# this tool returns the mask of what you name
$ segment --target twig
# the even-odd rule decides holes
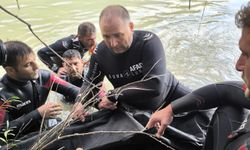
[[[40,139],[40,136],[42,131],[42,127],[44,124],[45,119],[45,115],[47,111],[47,110],[46,108],[45,112],[42,117],[42,121],[40,127],[39,134],[39,138],[37,139]],[[55,80],[53,80],[49,90],[48,95],[52,90],[52,88],[55,82]],[[45,101],[45,105],[47,103],[48,99]]]
[[[42,149],[43,146],[52,141],[58,138],[63,132],[65,128],[65,127],[69,126],[73,121],[74,123],[74,120],[72,120],[72,117],[74,113],[74,107],[73,109],[64,121],[61,122],[54,127],[50,130],[44,135],[32,146],[31,150],[38,150]],[[86,95],[90,93],[85,91],[85,94],[79,94],[81,95],[77,97],[76,102],[81,102],[83,101],[83,97],[88,96]],[[90,89],[95,87],[92,86]],[[84,110],[85,108],[87,106],[84,106]]]
[[[141,80],[144,80],[147,76],[153,69],[161,60],[160,58],[150,69],[143,77]]]
[[[75,68],[70,65],[67,61],[65,61],[63,57],[62,57],[54,50],[43,41],[41,39],[33,30],[31,25],[27,22],[21,18],[14,14],[9,11],[0,5],[0,7],[3,11],[19,20],[21,22],[28,26],[28,28],[31,32],[42,44],[48,48],[58,57],[69,66],[82,78],[84,77],[79,73],[77,72]]]
[[[67,135],[63,135],[65,136],[58,137],[58,139],[56,139],[47,144],[42,148],[44,148],[48,146],[57,140],[61,140],[67,138],[79,136],[85,136],[89,135],[102,134],[142,134],[150,137],[158,142],[167,148],[172,149],[170,150],[174,150],[173,148],[167,145],[161,141],[156,138],[155,135],[149,134],[142,131],[95,131],[91,132],[83,133],[78,133]]]
[[[20,11],[20,7],[19,2],[20,1],[16,0],[17,6]]]
[[[199,26],[198,29],[198,35],[200,30],[200,29],[204,15],[205,9],[207,4],[207,0],[206,0],[204,4],[203,10],[202,13],[200,20]]]
[[[70,114],[66,120],[60,123],[53,128],[46,134],[40,138],[40,140],[31,148],[34,149],[40,149],[50,144],[59,139],[60,139],[72,136],[77,136],[77,135],[81,136],[93,134],[104,133],[120,134],[133,133],[147,134],[140,131],[99,131],[86,133],[80,134],[76,134],[64,136],[60,137],[60,136],[63,132],[64,128],[71,124],[72,120],[71,119],[73,112],[74,114],[74,109]],[[44,45],[48,48],[57,56],[68,65],[72,67],[72,66],[65,61],[62,57],[51,48],[36,35],[31,26],[31,25],[22,19],[18,17],[19,16],[13,14],[4,8],[0,5],[0,7],[3,11],[12,16],[16,18],[21,22],[27,25],[32,34]],[[116,94],[120,95],[122,91],[134,89],[130,87],[124,89],[120,88],[117,91],[119,92]],[[82,99],[78,100],[80,101],[84,100],[82,98],[87,96],[86,94],[89,94],[90,91],[84,91],[84,95],[78,97]],[[157,77],[153,77],[145,79],[144,80],[144,76],[139,82],[144,82],[148,80],[150,80]],[[87,80],[86,81],[92,86],[90,89],[98,88],[98,87]],[[151,71],[160,60],[158,60],[145,76],[145,78],[150,71],[151,73]],[[121,87],[126,87],[132,84],[135,84],[136,82],[125,85]],[[85,104],[85,108],[89,103],[91,102],[86,102]],[[136,89],[145,90],[142,88],[138,88]],[[94,99],[92,99],[90,100],[94,102]],[[169,148],[166,144],[162,143],[162,144],[167,146]],[[53,138],[55,140],[50,140]],[[151,89],[146,89],[146,90],[150,90]],[[19,1],[17,0],[16,0],[17,2]],[[83,76],[81,75],[80,75],[81,77]],[[19,8],[19,3],[18,6]]]
[[[189,11],[191,8],[191,0],[189,0]]]

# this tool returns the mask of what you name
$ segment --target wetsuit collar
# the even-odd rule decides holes
[[[18,81],[12,78],[7,75],[6,74],[6,79],[7,77],[8,81],[15,85],[23,86],[27,84],[29,82],[27,81],[23,82],[25,81]]]

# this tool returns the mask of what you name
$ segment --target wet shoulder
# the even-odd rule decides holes
[[[1,78],[0,83],[0,97],[1,101],[2,101],[6,100],[13,96],[16,96],[15,91],[12,90],[16,88],[12,86],[14,85],[10,85],[9,83],[6,75],[5,75]]]
[[[102,43],[101,41],[98,45],[97,43],[96,47],[94,51],[94,55],[95,54],[101,53],[107,50],[108,48],[103,40]]]
[[[37,82],[41,84],[42,83],[43,84],[47,82],[49,80],[50,80],[52,72],[44,69],[39,69],[39,76],[37,80]]]
[[[151,41],[155,39],[158,39],[158,36],[155,34],[149,31],[137,30],[135,31],[134,32],[134,41],[137,42],[142,42],[142,43]]]
[[[71,35],[66,37],[65,37],[57,41],[58,44],[62,44],[63,47],[69,49],[70,49],[70,46],[71,48],[73,43],[78,43],[78,38],[75,38],[75,35]]]

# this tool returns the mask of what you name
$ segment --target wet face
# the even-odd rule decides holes
[[[88,34],[84,36],[78,36],[79,40],[83,46],[87,49],[89,49],[95,45],[96,43],[96,33],[91,33],[89,34]]]
[[[115,15],[112,19],[106,18],[108,17],[103,17],[100,21],[100,27],[104,41],[108,48],[110,48],[113,52],[118,54],[121,53],[122,53],[128,50],[132,42],[133,36],[133,31],[134,27],[133,23],[126,20],[122,20],[120,17],[116,16]]]
[[[84,68],[84,64],[82,60],[82,59],[75,57],[71,57],[73,58],[65,58],[65,61],[69,64],[68,66],[65,62],[64,64],[66,71],[70,77],[75,78],[81,78],[81,76],[83,72]],[[70,65],[72,66],[69,66]]]
[[[239,43],[239,47],[241,51],[241,54],[236,64],[236,69],[241,72],[242,72],[242,77],[246,84],[248,88],[247,92],[245,93],[247,97],[250,97],[250,91],[249,93],[250,85],[250,28],[248,27],[244,27],[242,30],[242,34]]]
[[[33,80],[38,78],[38,66],[36,62],[36,58],[34,53],[32,53],[23,57],[17,57],[17,65],[16,67],[11,70],[13,70],[12,77],[13,78],[19,81],[24,81]]]

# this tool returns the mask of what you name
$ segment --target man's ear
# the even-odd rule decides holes
[[[64,62],[62,62],[62,66],[65,67],[66,67],[66,63]]]
[[[3,69],[5,69],[7,74],[11,76],[15,74],[16,74],[16,72],[15,68],[14,68],[10,66],[7,66]]]
[[[82,59],[80,59],[82,64],[85,64],[85,61]]]
[[[130,30],[133,32],[134,30],[134,23],[132,22],[130,22],[129,25]]]

